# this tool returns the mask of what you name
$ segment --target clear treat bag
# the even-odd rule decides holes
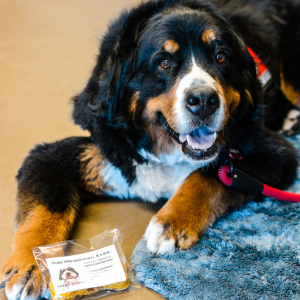
[[[93,299],[97,299],[112,294],[138,289],[142,286],[134,279],[121,247],[123,236],[118,229],[106,231],[103,233],[90,239],[70,240],[59,243],[33,248],[33,252],[38,266],[49,287],[51,294],[53,300]]]

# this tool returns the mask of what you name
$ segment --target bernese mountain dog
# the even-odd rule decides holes
[[[253,200],[262,200],[262,196],[233,190],[223,185],[217,178],[218,168],[226,161],[229,148],[234,147],[244,154],[245,159],[234,163],[237,167],[273,187],[284,189],[293,184],[298,164],[296,151],[278,131],[282,128],[288,134],[297,132],[298,109],[294,107],[300,95],[300,2],[292,0],[158,0],[143,3],[120,16],[109,28],[102,41],[96,65],[85,89],[74,100],[73,117],[76,123],[90,132],[90,137],[72,137],[54,143],[38,145],[25,160],[18,174],[18,191],[15,235],[13,241],[13,253],[4,266],[0,279],[1,287],[5,287],[8,299],[36,299],[50,296],[33,256],[31,249],[37,246],[59,242],[67,239],[84,199],[92,195],[142,199],[153,202],[161,198],[170,199],[152,219],[145,234],[149,251],[159,254],[173,253],[177,249],[190,249],[213,223],[229,209],[239,207]],[[248,49],[256,53],[268,69],[272,77],[264,87],[257,77],[256,65]]]

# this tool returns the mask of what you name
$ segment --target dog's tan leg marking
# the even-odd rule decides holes
[[[6,289],[6,294],[9,299],[35,299],[44,294],[47,288],[44,282],[41,274],[37,266],[32,252],[32,248],[39,246],[50,244],[66,240],[68,236],[75,219],[75,211],[71,207],[67,213],[53,213],[43,206],[39,205],[34,208],[21,223],[16,231],[13,241],[13,253],[4,266],[0,278],[0,283],[5,281]]]
[[[175,252],[175,245],[182,249],[187,249],[193,246],[199,239],[202,234],[206,231],[208,227],[212,225],[219,216],[224,213],[226,206],[222,199],[225,192],[225,188],[220,182],[215,179],[211,179],[203,176],[200,170],[197,170],[188,177],[175,194],[157,214],[152,219],[147,229],[145,236],[147,242],[147,246],[150,251],[162,254]]]

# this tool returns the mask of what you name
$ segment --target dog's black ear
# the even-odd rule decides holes
[[[122,99],[124,88],[134,72],[135,64],[135,53],[137,49],[138,40],[141,33],[147,24],[148,20],[165,6],[167,1],[150,1],[141,5],[136,8],[122,14],[109,28],[101,43],[100,54],[98,57],[96,66],[86,87],[82,93],[73,98],[74,102],[73,118],[77,124],[91,132],[93,129],[93,120],[100,117],[109,123],[113,123],[114,115],[116,108]]]
[[[64,273],[65,269],[61,269],[60,272],[59,276],[59,280],[63,280],[62,275]]]
[[[76,274],[77,274],[78,277],[79,275],[79,274],[74,268],[70,267],[69,266],[68,270]]]

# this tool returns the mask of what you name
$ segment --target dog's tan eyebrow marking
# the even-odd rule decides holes
[[[165,42],[163,48],[164,46],[164,50],[172,54],[178,51],[179,47],[179,44],[175,41],[170,39]]]
[[[205,30],[202,34],[202,38],[203,42],[208,44],[209,43],[215,39],[216,39],[216,34],[214,30],[212,29],[209,29]]]

